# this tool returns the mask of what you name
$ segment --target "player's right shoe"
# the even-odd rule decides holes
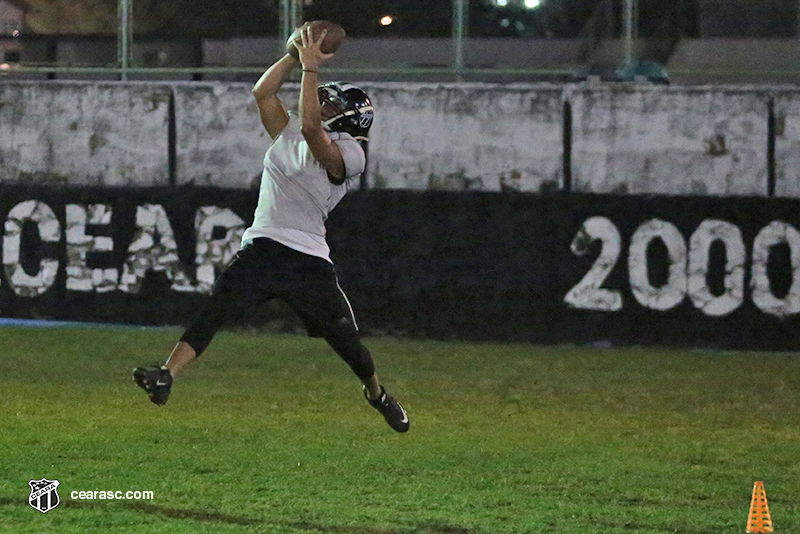
[[[152,402],[158,405],[163,405],[167,402],[170,392],[173,379],[171,374],[167,368],[156,364],[151,367],[136,367],[133,371],[133,381],[146,392]]]
[[[407,414],[403,407],[391,396],[387,392],[381,385],[381,393],[377,400],[370,399],[368,393],[366,386],[363,386],[364,395],[369,404],[381,413],[391,428],[396,431],[402,433],[408,431],[409,427],[409,419]]]

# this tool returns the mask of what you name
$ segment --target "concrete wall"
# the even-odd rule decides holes
[[[800,91],[786,91],[776,94],[774,104],[775,128],[775,155],[776,195],[781,197],[800,198]]]
[[[740,83],[744,79],[746,83],[773,84],[796,83],[800,77],[800,39],[755,39],[709,38],[707,39],[680,39],[666,66],[672,81],[677,84]]]
[[[680,39],[669,57],[667,68],[672,79],[677,83],[784,83],[796,81],[800,72],[800,40],[772,35],[760,38],[743,39],[720,37]],[[581,39],[510,38],[471,38],[464,40],[464,61],[466,66],[474,68],[555,69],[572,72],[585,65],[587,61],[616,66],[622,65],[625,55],[624,39],[603,39],[596,43]],[[353,38],[347,40],[327,66],[331,69],[382,69],[381,80],[398,79],[400,67],[445,67],[453,66],[453,44],[451,38]],[[275,38],[245,38],[204,39],[202,43],[203,64],[207,66],[249,67],[262,65],[277,58],[284,49],[282,40]],[[664,44],[664,39],[641,39],[634,40],[633,57],[640,59],[655,59]]]
[[[701,88],[583,87],[574,91],[570,97],[573,113],[572,177],[574,191],[603,193],[646,193],[716,195],[762,195],[767,191],[768,91],[731,88]]]
[[[570,84],[384,83],[361,83],[372,97],[377,110],[370,143],[366,180],[369,187],[426,190],[538,191],[558,189],[603,193],[766,196],[773,187],[776,195],[800,198],[800,89],[788,87],[670,87],[626,84]],[[139,186],[196,184],[245,189],[260,171],[269,139],[261,126],[248,83],[226,83],[5,82],[0,84],[0,180],[4,183]],[[298,85],[290,84],[280,93],[287,107],[296,108]],[[563,122],[571,108],[566,136]],[[770,124],[770,105],[776,114]]]
[[[370,144],[369,184],[374,187],[396,188],[498,191],[504,189],[528,191],[560,187],[562,182],[562,89],[554,86],[504,86],[501,91],[497,86],[455,84],[430,85],[416,84],[384,84],[373,89],[376,114]]]
[[[213,185],[238,188],[246,187],[252,177],[260,174],[264,154],[270,143],[270,138],[261,124],[256,103],[250,92],[251,84],[233,83],[215,83],[175,85],[176,139],[176,184]]]
[[[453,64],[454,51],[452,38],[402,38],[382,37],[378,38],[348,38],[334,57],[327,64],[329,68],[346,68],[447,67]],[[579,39],[490,38],[471,38],[464,40],[464,65],[477,68],[511,67],[546,68],[573,68],[580,63],[580,56],[584,43]],[[244,66],[259,65],[267,61],[276,59],[284,51],[285,43],[281,38],[236,37],[224,39],[203,39],[203,63],[210,66]],[[622,57],[622,51],[617,49],[617,59]]]
[[[30,82],[0,84],[0,179],[5,183],[39,184],[100,185],[122,186],[131,185],[167,185],[169,178],[168,145],[168,107],[170,88],[163,85],[58,83],[54,84]]]
[[[367,84],[360,84],[371,96],[376,112],[369,145],[368,181],[371,187],[395,188],[498,191],[502,189],[537,191],[543,187],[555,188],[561,186],[562,152],[562,90],[554,86],[507,86],[500,92],[492,86],[453,84]],[[269,138],[260,123],[257,109],[250,93],[250,84],[217,84],[176,85],[177,146],[178,182],[241,188],[261,170],[263,155],[269,144]],[[296,109],[299,94],[296,85],[290,85],[280,95],[287,107]]]

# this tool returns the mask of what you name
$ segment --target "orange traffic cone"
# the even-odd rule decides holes
[[[766,496],[763,482],[758,481],[754,483],[746,532],[755,534],[768,533],[774,532]]]

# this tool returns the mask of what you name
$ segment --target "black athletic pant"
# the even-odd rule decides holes
[[[198,356],[205,350],[218,330],[225,324],[236,320],[247,310],[273,298],[279,298],[287,302],[299,315],[311,336],[324,338],[345,361],[359,378],[366,379],[374,375],[374,365],[370,353],[362,344],[350,305],[340,287],[332,264],[324,259],[299,252],[267,238],[258,238],[238,252],[226,269],[215,282],[210,298],[180,339],[193,348]]]

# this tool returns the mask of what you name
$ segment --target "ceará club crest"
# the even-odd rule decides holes
[[[31,491],[29,498],[29,504],[40,512],[45,513],[54,508],[59,504],[60,500],[59,496],[57,492],[57,488],[60,484],[58,480],[49,480],[44,478],[39,480],[30,480],[29,484]]]

